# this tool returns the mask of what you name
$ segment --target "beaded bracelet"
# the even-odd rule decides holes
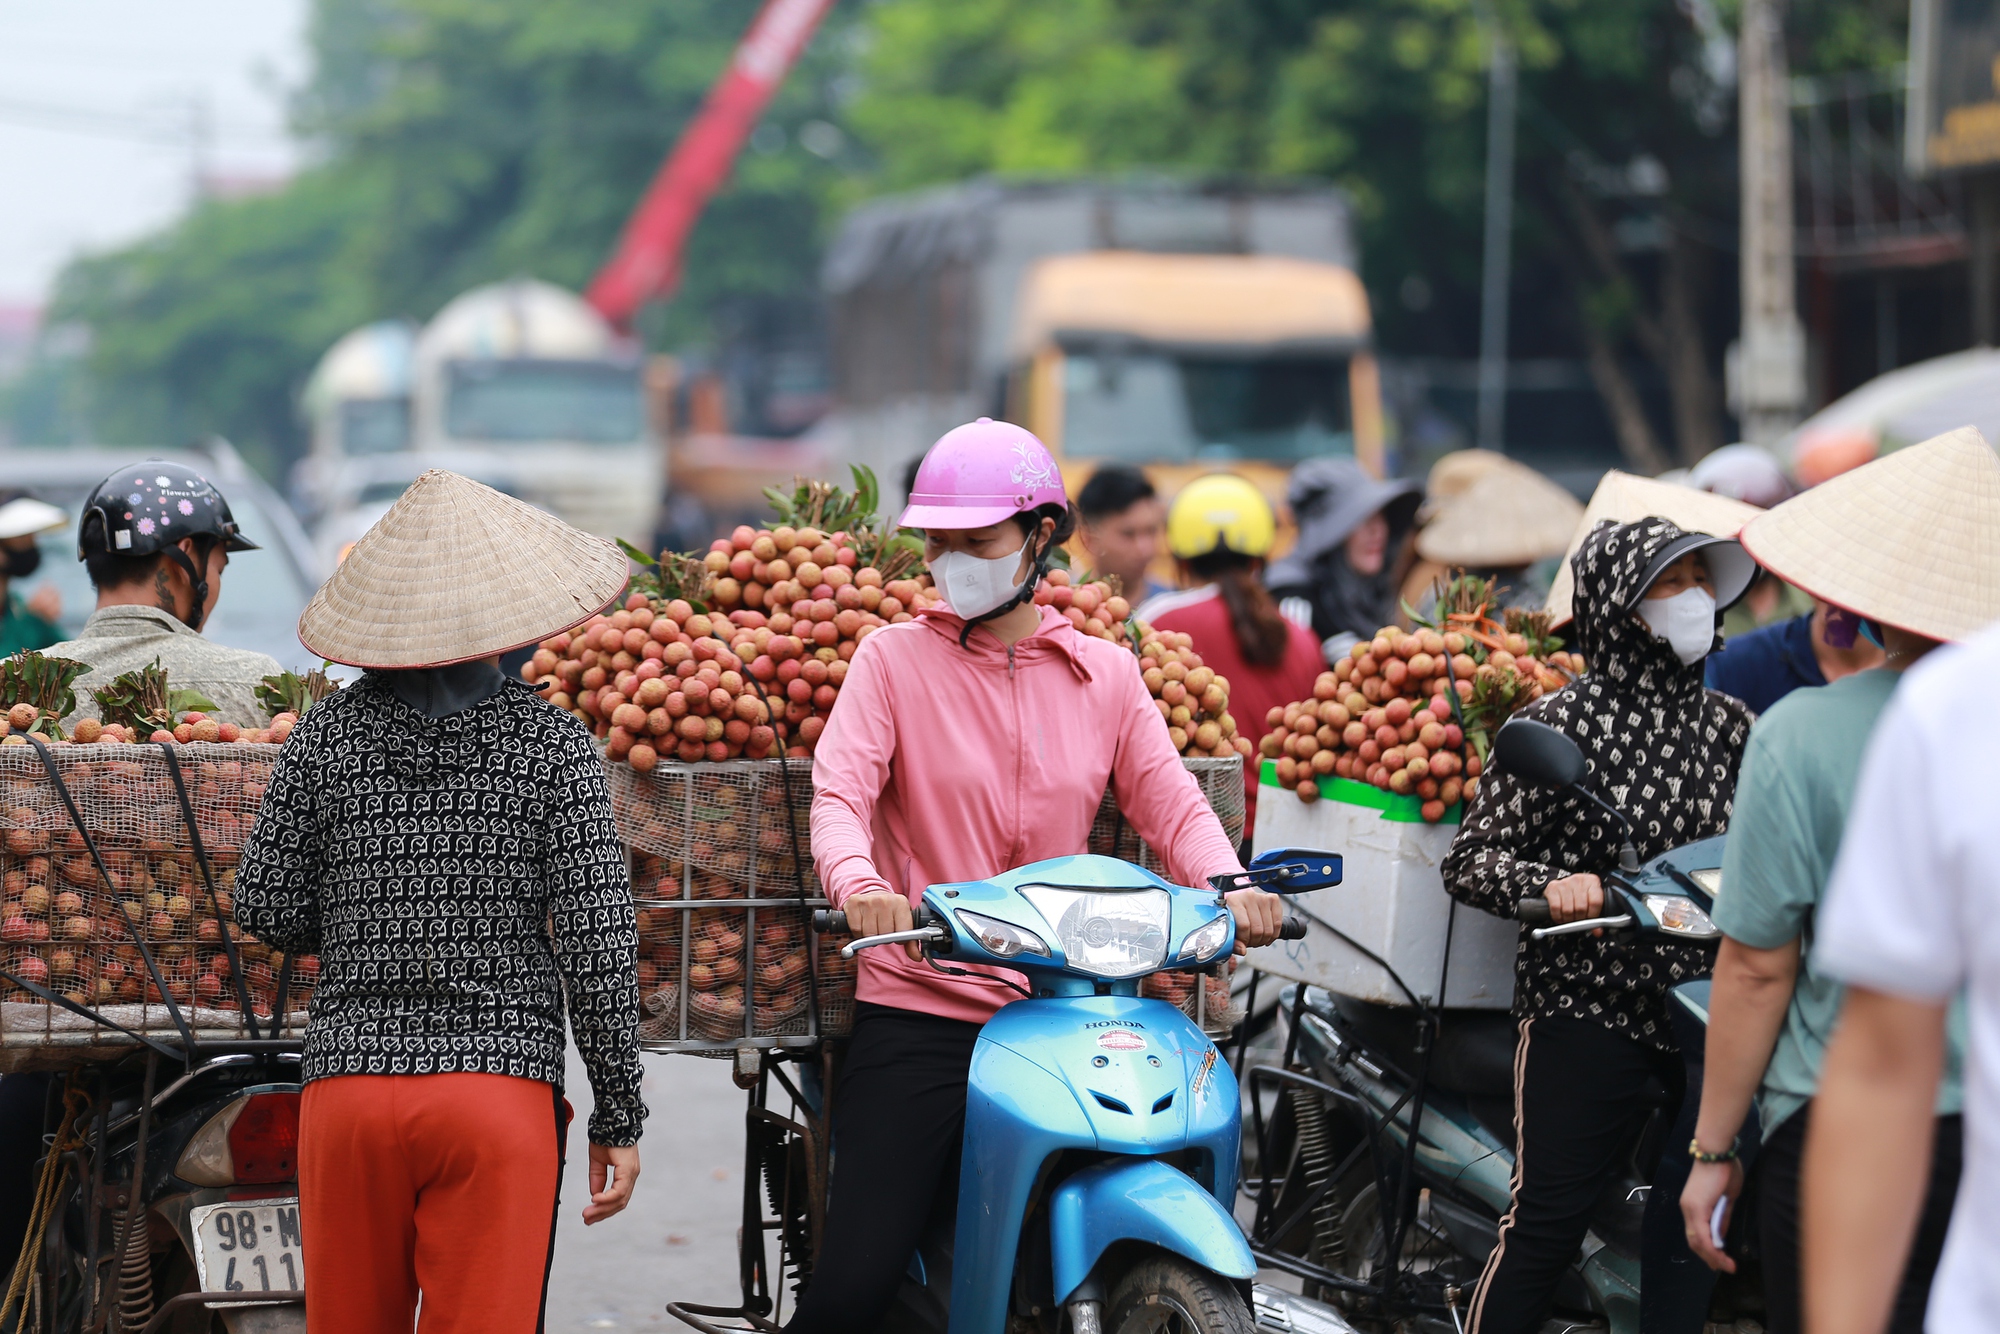
[[[1732,1139],[1731,1145],[1723,1152],[1711,1153],[1703,1150],[1700,1146],[1698,1138],[1691,1139],[1688,1152],[1691,1159],[1699,1163],[1726,1163],[1736,1161],[1739,1155],[1740,1137]]]

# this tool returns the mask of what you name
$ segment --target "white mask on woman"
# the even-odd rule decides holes
[[[1019,572],[1027,545],[1024,539],[1023,547],[1008,555],[996,558],[981,558],[965,552],[946,552],[928,562],[933,579],[950,609],[964,620],[973,620],[999,607],[1015,596],[1023,579]]]
[[[1665,641],[1684,665],[1691,665],[1709,655],[1715,639],[1715,599],[1706,589],[1692,587],[1669,597],[1643,600],[1637,609],[1639,615],[1656,637]]]

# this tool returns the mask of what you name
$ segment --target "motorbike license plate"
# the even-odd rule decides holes
[[[249,1298],[260,1292],[304,1290],[304,1273],[297,1197],[251,1202],[235,1202],[197,1207],[190,1214],[199,1277],[203,1291],[243,1292]]]

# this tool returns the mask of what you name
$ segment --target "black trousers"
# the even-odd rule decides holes
[[[1523,1019],[1515,1058],[1516,1152],[1511,1205],[1472,1300],[1473,1334],[1536,1334],[1550,1315],[1559,1281],[1577,1255],[1606,1182],[1632,1148],[1652,1080],[1666,1088],[1671,1116],[1684,1096],[1684,1070],[1679,1054],[1662,1052],[1586,1019]],[[1654,1212],[1671,1208],[1678,1234],[1678,1199],[1662,1200],[1657,1189],[1648,1196],[1646,1233],[1655,1235]],[[1677,1272],[1658,1270],[1648,1246],[1642,1291],[1672,1282]]]
[[[787,1328],[788,1334],[859,1334],[876,1329],[890,1309],[934,1211],[956,1197],[971,1055],[981,1025],[863,1002],[836,1085],[831,1176],[825,1234],[811,1282]]]
[[[1767,1313],[1766,1327],[1774,1334],[1797,1334],[1803,1328],[1800,1283],[1800,1173],[1811,1108],[1810,1102],[1766,1136],[1752,1176]],[[1941,1256],[1961,1173],[1963,1122],[1959,1114],[1937,1117],[1930,1176],[1915,1236],[1887,1327],[1892,1334],[1921,1334],[1932,1281]]]

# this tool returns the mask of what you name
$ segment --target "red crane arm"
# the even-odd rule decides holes
[[[685,243],[708,200],[722,186],[747,136],[835,0],[766,0],[726,67],[626,223],[617,248],[586,290],[586,300],[616,326],[626,327],[645,300],[669,296],[678,284]]]

